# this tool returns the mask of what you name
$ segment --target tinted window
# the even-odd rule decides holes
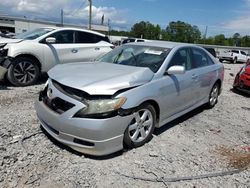
[[[233,53],[235,53],[239,54],[239,51],[237,50],[232,50]]]
[[[181,49],[176,52],[170,62],[168,67],[170,67],[176,65],[184,66],[186,70],[188,70],[192,69],[192,65],[191,61],[190,50],[189,48],[183,48],[185,49]]]
[[[78,32],[80,31],[76,32],[76,43],[96,43],[96,37],[95,37],[96,35],[91,33],[85,32]]]
[[[205,49],[211,54],[215,57],[216,57],[216,53],[214,48],[203,48]]]
[[[96,43],[101,41],[105,41],[110,43],[110,41],[108,37],[104,37],[99,35],[96,35],[96,40],[95,38]]]
[[[144,42],[144,40],[138,39],[137,42]]]
[[[194,48],[192,49],[193,55],[193,65],[195,68],[207,66],[210,65],[215,63],[211,60],[211,59],[203,50]]]
[[[243,51],[241,51],[241,54],[246,55],[248,55]]]
[[[57,38],[56,39],[56,44],[61,44],[70,43],[74,43],[74,39],[73,41],[74,37],[73,38],[74,34],[74,31],[66,30],[64,31],[60,31],[55,33],[50,36],[51,37]]]

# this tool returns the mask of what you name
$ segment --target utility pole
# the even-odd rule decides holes
[[[92,0],[88,0],[89,2],[89,30],[91,30],[92,14]]]
[[[64,13],[62,8],[61,10],[61,26],[63,26],[64,22]]]
[[[110,19],[108,19],[108,35],[110,38],[110,32],[111,28],[110,23]]]

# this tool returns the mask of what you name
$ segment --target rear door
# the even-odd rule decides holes
[[[75,34],[75,50],[77,50],[76,57],[77,61],[91,61],[97,58],[102,55],[106,54],[107,52],[111,51],[111,44],[108,43],[109,41],[107,37],[105,37],[91,33],[80,31],[76,31]]]
[[[208,96],[213,83],[215,82],[215,78],[217,78],[217,66],[214,66],[214,63],[207,53],[203,50],[199,48],[192,47],[192,61],[193,67],[192,71],[193,87],[194,96],[192,100],[193,104],[198,103],[205,99]]]

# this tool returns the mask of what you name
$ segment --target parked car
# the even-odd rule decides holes
[[[65,64],[66,65],[57,65],[48,72],[49,78],[35,105],[36,111],[39,119],[42,126],[52,137],[78,151],[93,155],[106,155],[120,150],[125,146],[131,148],[141,146],[150,140],[155,127],[160,127],[190,111],[204,104],[212,108],[217,102],[221,89],[224,73],[223,65],[216,60],[212,55],[202,48],[194,45],[165,42],[146,42],[122,45],[100,58],[98,62]]]
[[[249,56],[244,51],[240,50],[225,50],[227,51],[220,52],[218,56],[220,62],[223,62],[224,60],[229,61],[234,64],[238,62],[245,63],[249,60]]]
[[[0,38],[11,38],[11,37],[5,34],[0,32]]]
[[[18,35],[13,39],[0,39],[0,66],[6,69],[6,77],[13,85],[20,86],[27,86],[35,83],[40,75],[46,72],[57,64],[60,64],[72,62],[80,62],[92,60],[112,50],[111,48],[113,45],[109,43],[109,39],[104,35],[93,31],[71,28],[40,28]]]
[[[128,39],[124,39],[122,42],[122,44],[130,43],[135,42],[145,42],[149,41],[145,39],[131,38],[126,38]]]
[[[243,66],[237,74],[234,81],[233,85],[234,89],[236,89],[250,94],[250,61],[248,61],[248,63]]]

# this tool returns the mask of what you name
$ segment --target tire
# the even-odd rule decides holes
[[[218,83],[215,83],[210,92],[209,96],[209,100],[207,104],[208,109],[209,108],[213,108],[218,101],[219,92],[220,88]]]
[[[141,105],[135,113],[133,118],[125,131],[124,136],[124,144],[129,148],[134,148],[142,146],[152,138],[152,134],[155,128],[156,120],[156,113],[154,107],[151,105],[146,103],[142,105]]]
[[[13,62],[8,69],[7,75],[7,79],[8,79],[10,83],[16,86],[26,86],[34,84],[36,82],[40,75],[40,71],[37,62],[32,59],[33,58],[25,57],[19,57],[15,59],[14,60]]]
[[[233,61],[233,64],[236,64],[237,62],[237,57],[235,57]]]

